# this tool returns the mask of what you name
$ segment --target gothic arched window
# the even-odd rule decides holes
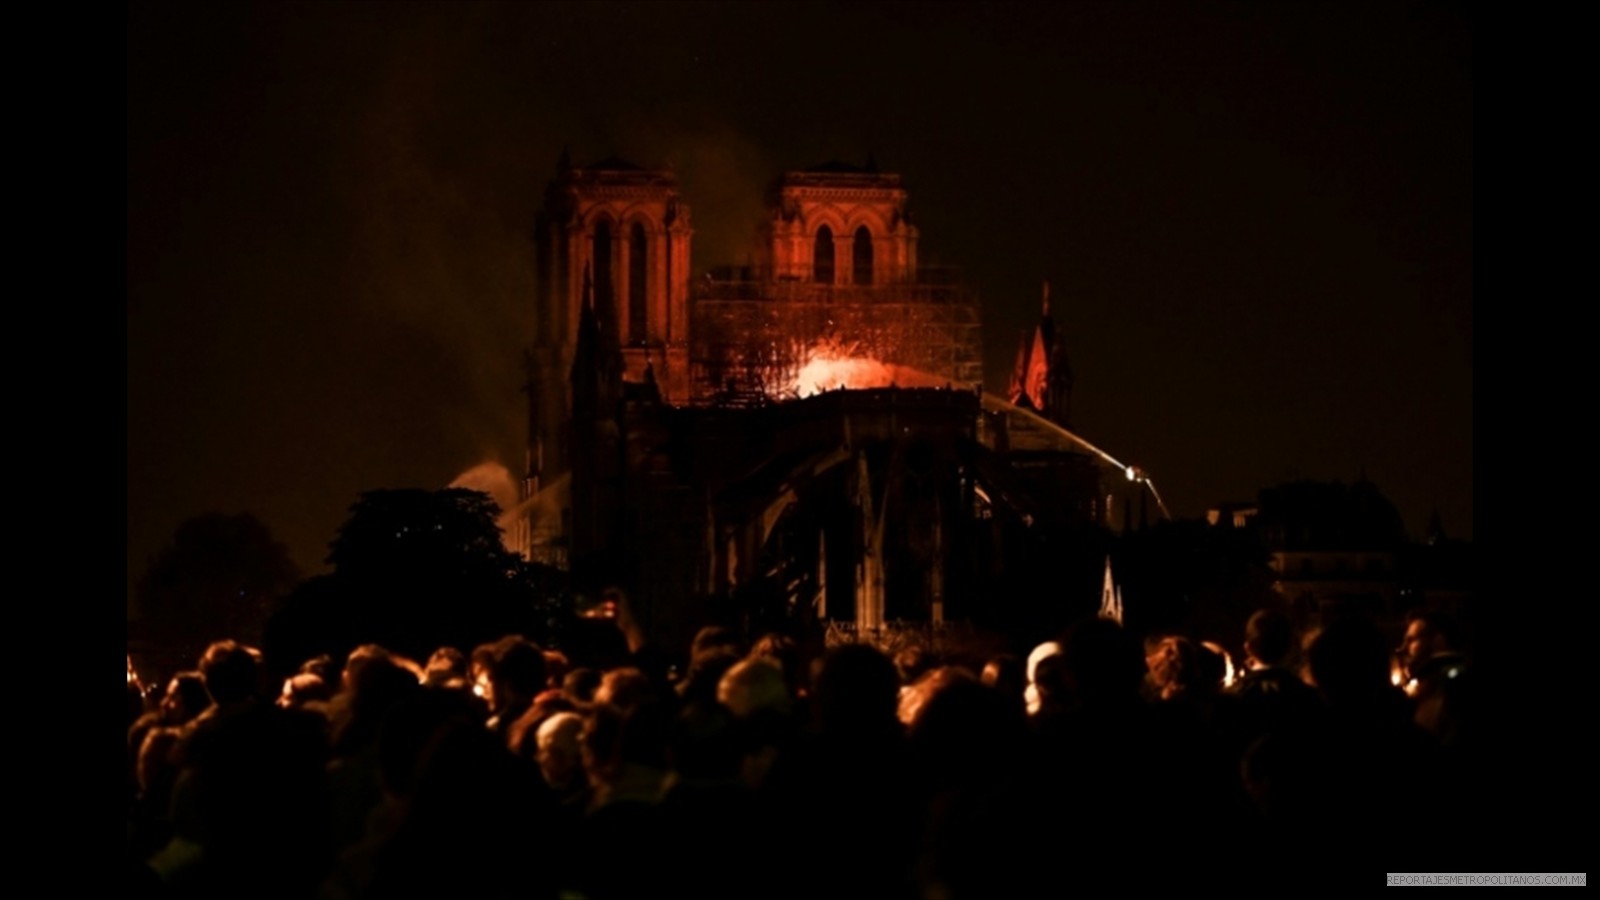
[[[819,283],[830,284],[834,282],[834,241],[832,231],[827,225],[823,225],[818,231],[816,236],[813,262],[814,280]]]
[[[628,284],[628,333],[630,342],[641,342],[646,340],[648,335],[647,250],[647,239],[644,226],[637,222],[632,226],[629,249]]]
[[[873,247],[871,235],[867,227],[863,225],[857,229],[854,237],[853,248],[853,282],[858,285],[871,285],[873,281]]]

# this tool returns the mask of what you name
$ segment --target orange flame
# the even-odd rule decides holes
[[[797,372],[789,390],[796,396],[805,398],[827,391],[841,389],[863,389],[895,386],[904,387],[943,387],[947,382],[920,370],[871,358],[839,355],[822,350],[814,350]]]

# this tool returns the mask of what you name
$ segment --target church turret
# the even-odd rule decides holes
[[[1033,328],[1023,333],[1008,393],[1008,401],[1033,410],[1064,427],[1070,427],[1070,408],[1073,385],[1073,374],[1065,349],[1065,342],[1055,328],[1050,309],[1050,284],[1044,281],[1040,322]]]
[[[621,409],[623,360],[603,302],[597,303],[590,273],[584,270],[584,300],[579,317],[570,382],[572,413],[570,421],[571,470],[571,551],[574,562],[587,560],[604,551],[615,540],[623,464],[622,458]]]
[[[614,418],[621,395],[621,386],[624,363],[613,325],[606,314],[604,304],[595,304],[591,276],[586,268],[584,276],[584,300],[579,319],[572,367],[569,374],[573,421]]]

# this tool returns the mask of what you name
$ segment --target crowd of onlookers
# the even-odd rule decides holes
[[[727,627],[702,628],[681,661],[628,630],[626,655],[601,665],[512,636],[467,652],[445,646],[419,662],[368,644],[340,659],[314,658],[269,693],[258,651],[220,640],[162,690],[142,691],[129,661],[129,885],[135,896],[377,898],[408,897],[810,897],[945,898],[1038,896],[1042,885],[1067,885],[1081,867],[1200,872],[1268,859],[1335,859],[1349,847],[1449,839],[1472,820],[1456,802],[1474,767],[1474,682],[1457,623],[1439,613],[1414,617],[1398,650],[1368,621],[1352,616],[1300,636],[1281,612],[1261,610],[1244,623],[1241,654],[1174,634],[1140,640],[1109,619],[1084,620],[1026,656],[1002,655],[967,666],[912,647],[890,656],[863,642],[810,651],[792,638],[772,633],[749,643]]]

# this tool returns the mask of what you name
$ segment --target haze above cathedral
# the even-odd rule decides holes
[[[1022,334],[1040,320],[1040,281],[1052,281],[1051,316],[1071,355],[1073,426],[1154,473],[1175,513],[1192,516],[1292,475],[1377,481],[1418,533],[1436,506],[1452,534],[1472,534],[1471,24],[1435,7],[1206,9],[1187,5],[1122,7],[763,5],[258,6],[129,9],[129,580],[180,520],[210,509],[255,511],[312,571],[356,491],[383,486],[436,486],[491,458],[520,476],[528,442],[525,354],[558,320],[540,318],[540,209],[563,145],[581,165],[615,154],[653,172],[670,161],[680,213],[614,218],[612,294],[619,345],[631,380],[648,366],[671,399],[751,388],[754,372],[696,370],[693,346],[673,347],[673,314],[690,315],[695,297],[738,311],[755,284],[816,291],[819,222],[770,215],[773,180],[833,158],[899,175],[909,220],[891,199],[830,222],[833,292],[967,290],[982,302],[977,354],[988,390],[1005,395]],[[584,288],[582,265],[567,269],[560,324],[575,334]],[[634,224],[644,226],[644,304],[634,305]],[[669,237],[681,219],[693,240],[678,257]],[[808,391],[799,371],[764,389]],[[941,343],[958,356],[974,346],[960,336]]]

